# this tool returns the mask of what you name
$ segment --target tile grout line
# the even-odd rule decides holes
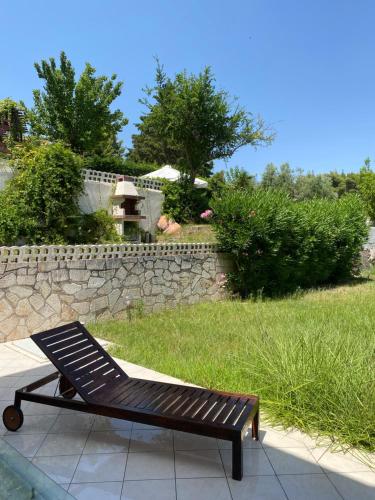
[[[218,451],[222,466],[223,467],[224,475],[228,489],[231,500],[234,500],[233,497],[231,489],[229,485],[228,477],[226,472],[222,455],[221,451],[222,451],[219,446],[219,443],[217,437],[216,439],[218,447]],[[233,442],[232,445],[233,447]]]
[[[261,447],[271,467],[274,472],[275,477],[276,477],[279,484],[287,500],[291,500],[290,499],[282,484],[278,474],[277,474],[271,461],[262,442],[260,440]]]
[[[315,459],[315,458],[310,448],[307,449],[316,462],[321,469],[324,475],[328,480],[331,485],[332,485],[334,489],[342,500],[344,500],[344,498],[339,491],[335,485],[331,480],[328,474],[324,468],[320,466],[319,461],[321,459],[328,450],[328,448],[323,452],[319,459],[319,460]]]
[[[120,495],[120,499],[121,499],[124,491],[125,483],[126,472],[127,468],[131,442],[133,433],[134,424],[135,423],[131,422],[131,427],[129,435],[128,449],[127,449],[125,465],[124,471],[123,478]]]
[[[173,454],[174,472],[174,476],[175,494],[176,500],[177,500],[177,486],[176,467],[176,459],[175,440],[175,431],[173,430],[171,430],[172,434],[172,444]]]
[[[75,468],[74,469],[73,473],[69,482],[68,491],[67,489],[68,493],[70,488],[71,487],[74,476],[76,472],[81,459],[83,455],[83,452],[88,440],[91,433],[92,429],[94,425],[95,419],[96,417],[94,416],[92,423],[89,430],[84,444]]]

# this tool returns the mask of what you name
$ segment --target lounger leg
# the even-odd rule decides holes
[[[259,440],[259,409],[258,411],[255,415],[252,421],[252,438],[256,440]]]
[[[243,472],[243,455],[242,440],[240,436],[235,438],[232,442],[232,476],[234,480],[242,480]]]

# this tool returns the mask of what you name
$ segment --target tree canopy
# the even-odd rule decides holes
[[[116,81],[117,77],[114,73],[111,77],[95,76],[96,69],[87,62],[80,78],[76,80],[74,67],[64,52],[60,53],[59,67],[53,57],[35,64],[35,68],[40,79],[44,80],[44,90],[33,90],[34,106],[29,113],[29,117],[32,134],[53,141],[62,141],[70,146],[74,152],[87,155],[94,154],[104,155],[119,151],[120,145],[117,139],[117,134],[129,122],[119,109],[111,110],[111,106],[114,100],[121,94],[122,82]]]
[[[208,66],[197,75],[180,72],[172,79],[168,77],[158,62],[154,87],[145,89],[146,96],[141,102],[146,106],[148,111],[137,125],[139,133],[133,136],[133,147],[129,153],[129,158],[161,164],[169,163],[176,166],[193,182],[196,175],[209,176],[215,159],[230,158],[238,148],[248,145],[257,146],[271,143],[274,134],[267,130],[262,119],[256,118],[230,98],[227,92],[215,88],[215,80],[211,70]]]

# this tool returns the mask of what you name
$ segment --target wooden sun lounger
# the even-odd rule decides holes
[[[23,420],[21,401],[23,400],[152,425],[232,441],[232,477],[238,480],[242,480],[242,441],[251,422],[252,426],[252,437],[258,441],[259,413],[259,400],[258,396],[226,393],[194,387],[139,379],[129,377],[79,322],[75,322],[30,336],[55,366],[58,371],[16,391],[14,405],[6,408],[3,414],[4,424],[8,430],[15,431],[22,426]],[[36,393],[33,391],[59,378],[59,396],[50,396]],[[78,393],[83,400],[72,399]]]

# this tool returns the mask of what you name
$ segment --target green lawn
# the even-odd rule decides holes
[[[200,385],[225,390],[260,394],[262,407],[271,422],[296,427],[308,432],[331,436],[335,443],[375,451],[375,281],[359,284],[312,292],[286,299],[252,302],[227,301],[194,305],[134,319],[99,322],[89,326],[93,333],[116,343],[112,350],[113,355]]]

